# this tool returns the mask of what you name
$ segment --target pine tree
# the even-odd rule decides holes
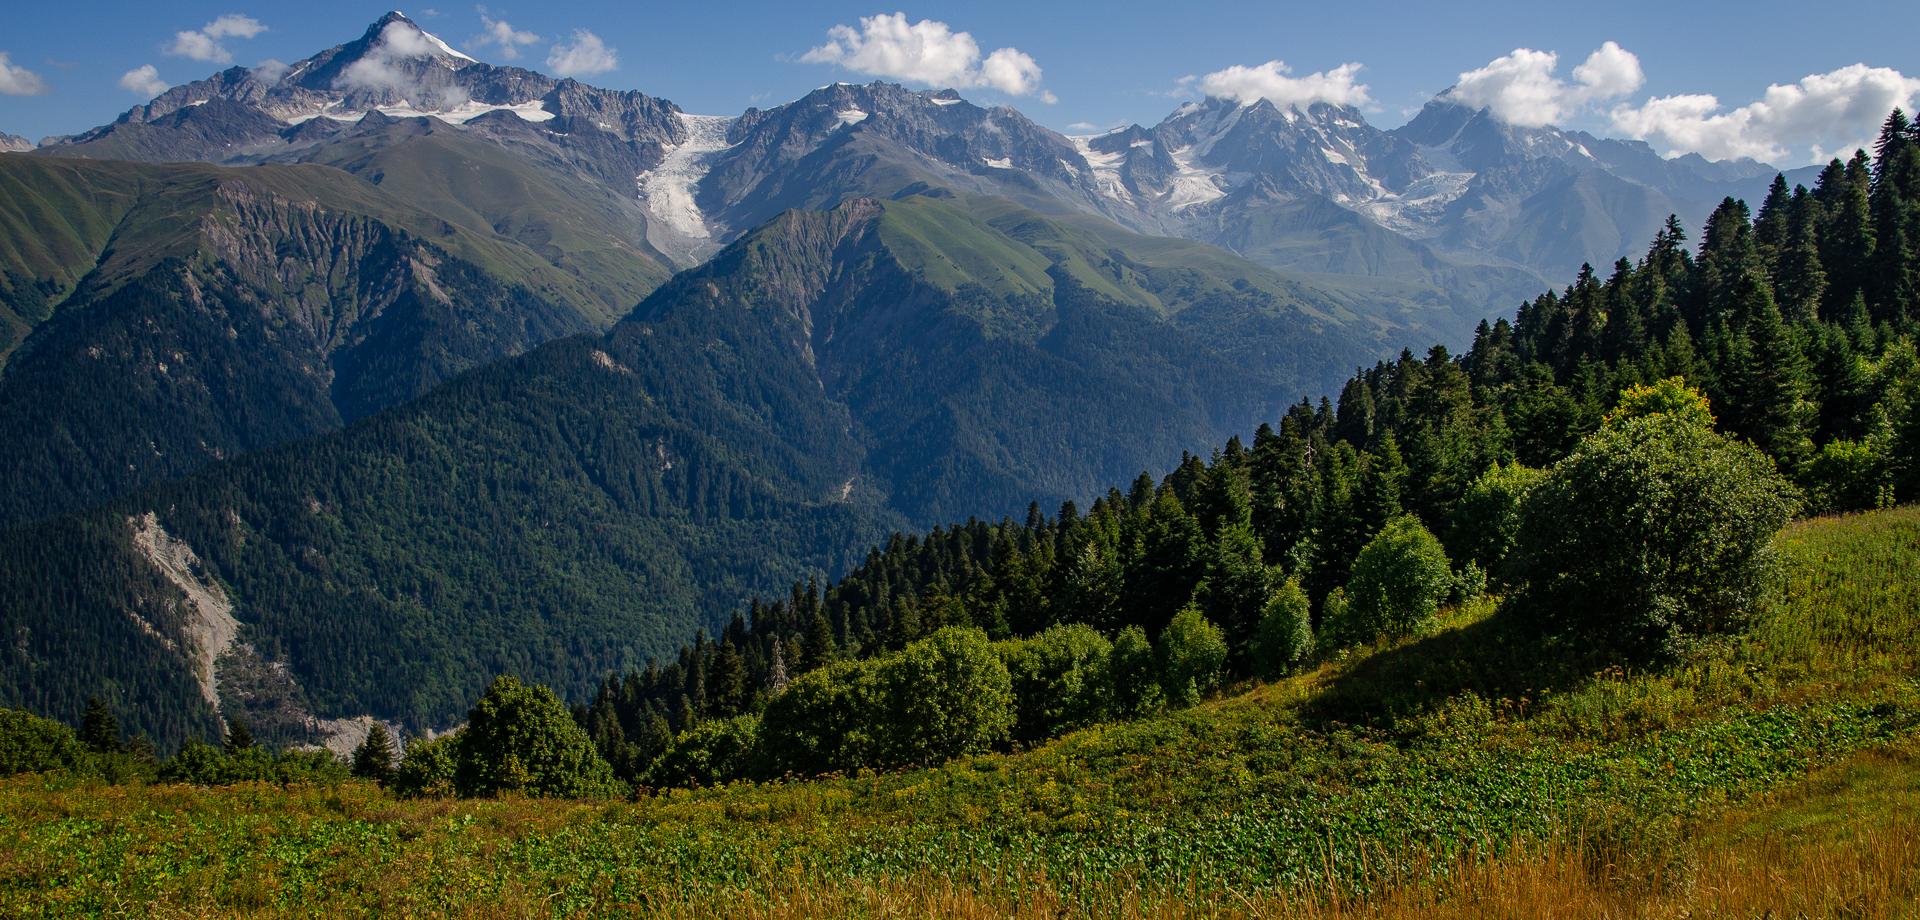
[[[721,640],[712,658],[711,676],[708,682],[711,711],[715,716],[724,718],[744,712],[747,708],[750,698],[745,664],[738,650],[731,640]]]
[[[1756,245],[1747,207],[1744,202],[1728,197],[1710,215],[1703,237],[1698,273],[1700,281],[1690,321],[1697,332],[1724,321],[1738,326],[1745,321],[1744,311],[1750,308],[1755,284],[1765,285],[1766,273]]]
[[[810,671],[830,664],[837,657],[838,645],[835,639],[831,623],[823,611],[816,611],[809,622],[808,631],[803,647],[805,654],[802,664],[802,672]]]
[[[1334,429],[1334,436],[1358,444],[1369,443],[1374,432],[1375,408],[1371,390],[1357,372],[1345,385],[1340,395]]]
[[[1737,333],[1735,351],[1725,366],[1730,367],[1731,426],[1790,469],[1806,456],[1816,410],[1811,400],[1811,368],[1801,343],[1767,298],[1753,308],[1756,315],[1746,328]]]
[[[1875,244],[1870,203],[1870,168],[1864,151],[1858,151],[1844,169],[1839,188],[1833,193],[1829,219],[1824,233],[1821,257],[1829,276],[1827,307],[1843,308],[1857,295],[1866,292],[1872,267]],[[1833,309],[1829,315],[1842,315],[1841,309]]]
[[[1272,591],[1275,579],[1274,572],[1262,561],[1260,544],[1247,524],[1234,524],[1222,530],[1211,548],[1205,576],[1193,595],[1207,617],[1222,629],[1237,657],[1252,635]]]
[[[1612,276],[1605,286],[1606,319],[1603,352],[1612,360],[1630,359],[1644,352],[1647,342],[1647,319],[1644,305],[1635,297],[1637,282],[1634,269],[1629,261],[1624,258],[1617,260]]]
[[[1817,200],[1802,188],[1797,188],[1791,202],[1785,243],[1776,263],[1774,278],[1775,295],[1783,315],[1792,323],[1810,322],[1816,319],[1828,285],[1826,270],[1821,262],[1819,248],[1820,218]]]
[[[1391,433],[1382,439],[1377,451],[1368,463],[1355,510],[1359,527],[1370,536],[1388,521],[1402,513],[1402,494],[1408,478],[1408,469],[1396,438]]]
[[[104,701],[97,696],[90,695],[87,699],[78,739],[95,753],[111,753],[121,749],[121,729],[117,718]]]
[[[1171,488],[1162,488],[1156,497],[1132,542],[1123,564],[1125,579],[1124,608],[1131,621],[1142,626],[1155,635],[1192,596],[1194,588],[1203,573],[1205,537],[1198,521],[1187,511]]]
[[[1913,127],[1897,107],[1886,120],[1876,148],[1876,156],[1869,205],[1874,236],[1873,265],[1866,285],[1870,309],[1876,318],[1892,322],[1920,313],[1915,301],[1920,298],[1920,243],[1920,145],[1911,138]]]
[[[1755,219],[1754,228],[1754,238],[1761,259],[1770,269],[1775,265],[1787,242],[1789,218],[1791,207],[1791,194],[1783,174],[1776,173],[1768,193]]]
[[[366,737],[353,753],[351,763],[351,772],[355,776],[371,780],[384,786],[392,782],[395,766],[395,741],[382,722],[374,720]]]
[[[235,718],[229,721],[223,744],[224,750],[229,754],[251,749],[256,745],[247,725],[241,719]]]

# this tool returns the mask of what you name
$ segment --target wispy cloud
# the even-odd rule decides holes
[[[506,21],[492,18],[486,7],[478,7],[478,11],[483,25],[483,33],[471,39],[468,43],[475,47],[495,46],[503,60],[517,60],[520,56],[519,46],[538,44],[541,40],[540,36],[530,31],[517,29]]]
[[[1034,96],[1048,103],[1056,101],[1053,94],[1041,88],[1043,71],[1033,57],[1013,47],[1003,47],[983,56],[979,45],[969,32],[953,30],[946,22],[926,19],[910,23],[902,12],[860,18],[858,27],[837,24],[828,30],[829,42],[805,52],[800,61],[836,65],[856,72],[930,86],[959,88],[988,87],[1013,96]]]
[[[232,63],[233,55],[222,43],[226,38],[250,39],[267,30],[266,26],[249,16],[238,14],[226,14],[215,19],[199,29],[176,32],[172,42],[165,48],[168,54],[206,62],[225,64]]]

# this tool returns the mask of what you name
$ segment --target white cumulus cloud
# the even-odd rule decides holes
[[[484,32],[468,43],[476,47],[495,46],[503,60],[517,60],[520,55],[519,46],[536,44],[541,41],[540,36],[532,32],[514,28],[509,22],[492,18],[484,7],[478,9]]]
[[[572,33],[571,39],[555,43],[551,48],[546,60],[547,69],[561,76],[577,76],[597,74],[618,69],[617,50],[607,46],[600,37],[588,30],[578,29]]]
[[[1651,98],[1639,106],[1617,105],[1611,112],[1611,123],[1617,131],[1664,146],[1671,156],[1693,152],[1712,159],[1747,157],[1779,163],[1803,154],[1805,162],[1818,163],[1870,145],[1887,114],[1897,106],[1911,111],[1920,101],[1920,79],[1890,68],[1854,64],[1825,73],[1806,76],[1794,84],[1771,84],[1759,100],[1726,111],[1717,97],[1706,94],[1685,94]]]
[[[145,64],[126,72],[118,79],[118,86],[141,97],[151,99],[157,96],[169,88],[169,84],[158,76],[157,69],[153,64]]]
[[[221,42],[228,38],[250,39],[265,31],[267,27],[251,17],[239,14],[225,14],[204,25],[201,29],[176,32],[172,42],[166,49],[167,53],[200,61],[225,64],[233,61],[233,55]]]
[[[828,30],[829,42],[805,52],[800,61],[835,65],[860,73],[930,86],[960,88],[987,87],[1015,96],[1035,95],[1045,102],[1055,101],[1052,94],[1041,89],[1043,70],[1031,56],[1013,47],[999,48],[983,56],[979,45],[969,32],[953,30],[947,23],[928,19],[910,23],[903,12],[861,17],[858,26],[836,25]]]
[[[1638,57],[1609,40],[1572,71],[1573,80],[1568,82],[1557,76],[1558,54],[1521,47],[1477,69],[1461,73],[1449,96],[1462,104],[1487,109],[1503,121],[1523,127],[1539,127],[1557,123],[1586,106],[1631,94],[1643,85],[1645,78]]]
[[[1249,103],[1264,99],[1283,109],[1288,107],[1303,108],[1318,102],[1355,106],[1371,103],[1367,86],[1355,80],[1363,65],[1356,63],[1346,63],[1332,69],[1296,77],[1291,75],[1291,68],[1281,60],[1271,60],[1258,66],[1235,65],[1206,75],[1197,82],[1205,95]],[[1191,84],[1192,78],[1182,80],[1182,85]]]
[[[0,95],[26,96],[45,94],[48,90],[48,86],[40,76],[27,68],[13,64],[7,52],[0,50]]]

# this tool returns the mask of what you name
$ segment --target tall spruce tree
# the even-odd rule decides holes
[[[395,745],[392,736],[381,721],[375,720],[370,727],[367,735],[353,753],[351,761],[351,772],[355,776],[373,781],[383,786],[391,783],[394,777],[395,765]]]
[[[122,745],[121,728],[117,718],[104,700],[97,696],[88,696],[78,739],[96,753],[110,753],[120,750]]]

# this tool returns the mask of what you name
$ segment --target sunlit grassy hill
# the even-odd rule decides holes
[[[1451,612],[1436,633],[1363,652],[1278,683],[1246,687],[1193,710],[1081,731],[1029,751],[975,757],[932,769],[678,792],[623,802],[397,800],[373,786],[112,787],[25,775],[0,784],[0,914],[244,915],[249,913],[509,916],[574,914],[950,916],[1148,915],[1301,916],[1903,916],[1920,892],[1920,679],[1920,507],[1797,523],[1778,538],[1787,562],[1783,595],[1747,633],[1695,651],[1681,667],[1655,674],[1565,667],[1576,651],[1538,646],[1487,604]]]

